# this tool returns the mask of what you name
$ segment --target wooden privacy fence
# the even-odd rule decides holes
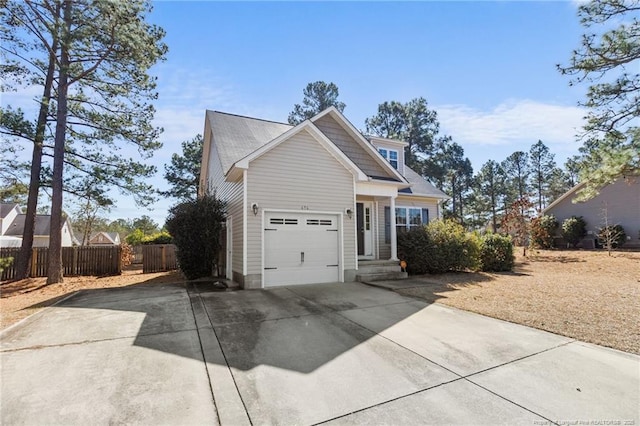
[[[142,253],[143,273],[148,273],[169,271],[178,269],[176,254],[176,246],[173,244],[162,244],[158,245],[142,245]]]
[[[92,276],[117,275],[122,273],[121,256],[121,246],[100,247],[88,246],[80,246],[78,247],[62,247],[62,254],[63,267],[65,276],[77,276],[81,275]],[[30,270],[30,277],[42,277],[47,276],[49,247],[33,247]],[[4,270],[0,277],[0,281],[9,280],[15,278],[15,265],[17,264],[20,251],[20,248],[0,248],[0,258],[12,257],[14,259],[11,265]]]

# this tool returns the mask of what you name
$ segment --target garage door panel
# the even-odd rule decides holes
[[[339,261],[338,257],[339,239],[339,233],[337,229],[337,216],[333,215],[312,214],[268,213],[265,219],[265,231],[264,235],[265,259],[264,281],[266,286],[289,285],[339,281]]]

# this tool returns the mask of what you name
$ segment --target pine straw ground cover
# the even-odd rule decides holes
[[[19,281],[0,283],[0,329],[3,329],[36,312],[47,306],[51,305],[76,291],[84,289],[95,289],[136,285],[149,285],[180,282],[185,280],[178,271],[143,274],[141,269],[130,268],[118,276],[97,277],[93,276],[65,277],[63,283],[46,285],[46,278],[31,278]]]
[[[515,270],[511,273],[456,273],[411,277],[418,287],[399,290],[399,293],[508,321],[529,326],[585,341],[633,353],[640,354],[640,251],[615,251],[610,258],[605,251],[530,251],[527,257],[517,256]]]

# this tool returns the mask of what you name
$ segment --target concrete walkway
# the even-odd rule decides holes
[[[580,342],[549,333],[434,304],[430,305],[385,290],[354,283],[289,287],[263,291],[212,292],[205,283],[197,286],[166,285],[85,291],[0,333],[1,424],[96,424],[119,423],[164,424],[490,424],[640,424],[640,357]]]

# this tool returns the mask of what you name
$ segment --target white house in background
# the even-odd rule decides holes
[[[88,241],[88,245],[97,246],[104,246],[121,245],[120,235],[116,232],[107,232],[101,231],[92,233]]]
[[[1,247],[19,247],[22,242],[26,215],[21,213],[19,207],[15,204],[0,204],[0,212],[3,216],[1,225],[2,233],[0,236]],[[50,223],[51,219],[50,215],[36,215],[33,246],[36,247],[49,247]],[[63,222],[62,227],[62,246],[66,247],[78,244],[73,232],[70,221],[67,217]]]
[[[613,183],[602,188],[599,195],[585,202],[573,203],[577,191],[584,187],[584,184],[578,184],[543,210],[543,214],[554,215],[561,225],[563,220],[574,216],[582,216],[586,223],[589,234],[586,239],[592,244],[599,229],[604,226],[603,214],[606,208],[608,223],[612,225],[618,224],[623,227],[628,238],[625,247],[640,246],[640,177],[632,177],[620,178]]]
[[[20,247],[22,239],[21,237],[10,236],[5,234],[11,224],[17,216],[23,214],[18,204],[0,204],[0,248],[7,247]]]
[[[200,179],[200,195],[208,190],[227,203],[226,276],[246,288],[258,288],[283,285],[356,280],[367,266],[383,264],[374,261],[389,260],[397,267],[397,233],[423,224],[440,216],[440,202],[448,197],[404,164],[404,142],[375,137],[364,137],[336,108],[331,107],[297,126],[214,111],[206,111],[203,154]]]

